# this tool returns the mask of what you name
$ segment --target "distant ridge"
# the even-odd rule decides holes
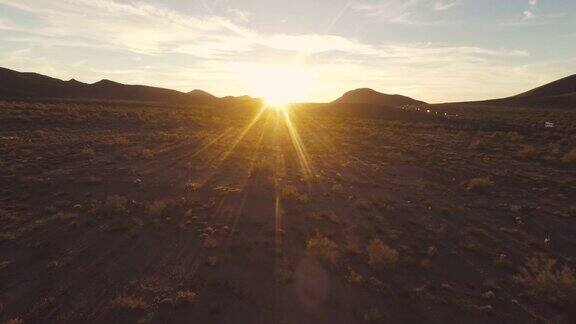
[[[463,104],[467,104],[507,105],[528,106],[544,106],[567,107],[576,107],[576,74],[574,74],[543,85],[522,93],[509,97],[482,101],[468,102]]]
[[[576,94],[576,74],[571,75],[533,89],[510,98],[535,98],[550,97],[568,95],[572,94],[572,95]]]
[[[219,98],[205,91],[196,89],[187,93],[169,89],[140,85],[128,85],[105,79],[91,84],[81,82],[74,79],[65,81],[35,73],[20,72],[0,67],[0,99],[38,99],[42,98],[63,99],[120,100],[132,101],[155,102],[202,105],[206,104],[219,105],[217,104],[233,105],[237,103],[254,103],[258,100],[247,96]]]
[[[381,93],[372,89],[366,88],[361,88],[359,89],[349,91],[336,100],[331,103],[338,104],[363,104],[378,105],[392,107],[400,107],[405,105],[426,104],[422,101],[416,100],[405,96],[394,94],[393,95]]]

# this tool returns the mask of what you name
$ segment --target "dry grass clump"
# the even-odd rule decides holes
[[[522,159],[531,159],[536,157],[537,156],[537,152],[533,145],[525,145],[517,152],[517,156]]]
[[[179,305],[190,304],[194,302],[197,298],[197,294],[192,291],[187,290],[183,291],[178,291],[176,295],[176,304]]]
[[[85,148],[80,151],[79,156],[84,159],[91,159],[95,157],[95,151],[91,148]]]
[[[507,133],[508,140],[512,142],[517,142],[523,139],[524,137],[518,133],[512,131]]]
[[[562,162],[565,163],[576,163],[576,147],[574,148],[573,148],[562,157]]]
[[[300,193],[295,186],[289,185],[287,185],[283,188],[282,193],[283,197],[287,199],[296,201],[302,204],[306,204],[310,202],[310,200],[307,194]]]
[[[66,221],[74,219],[78,217],[78,215],[74,213],[65,212],[63,211],[59,211],[54,217],[54,219],[62,221]]]
[[[561,305],[565,305],[569,303],[573,303],[576,296],[576,273],[569,266],[565,265],[561,268],[556,266],[556,260],[545,257],[539,257],[529,259],[524,267],[521,267],[519,273],[513,277],[514,281],[525,286],[530,294],[553,304]]]
[[[9,324],[22,324],[23,322],[24,321],[20,318],[15,318],[8,320],[4,323]]]
[[[134,296],[119,296],[111,302],[112,307],[120,309],[124,309],[133,311],[138,310],[143,310],[148,308],[148,304],[142,298]]]
[[[197,182],[190,180],[185,184],[185,188],[189,191],[194,192],[200,189],[201,188],[201,184],[198,182]]]
[[[486,192],[491,188],[494,186],[494,182],[488,177],[477,177],[479,178],[474,178],[469,181],[467,186],[467,190],[472,191],[482,192]]]
[[[379,239],[372,239],[366,249],[368,257],[368,262],[372,267],[379,268],[385,267],[386,268],[391,269],[396,267],[399,257],[397,250],[386,245]]]
[[[127,198],[122,196],[116,195],[112,195],[114,196],[109,196],[102,206],[101,208],[103,212],[108,213],[106,214],[122,213],[126,211],[128,202]]]
[[[309,254],[323,261],[329,262],[331,264],[335,264],[339,260],[340,254],[337,244],[328,238],[318,233],[317,233],[315,237],[309,239],[306,243],[306,249]]]
[[[0,243],[3,242],[11,241],[16,239],[17,237],[18,236],[14,233],[8,232],[0,232]]]
[[[159,216],[163,214],[165,212],[167,205],[165,202],[161,201],[155,201],[155,202],[148,206],[147,210],[148,214],[152,215],[153,216]]]

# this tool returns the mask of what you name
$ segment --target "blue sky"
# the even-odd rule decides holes
[[[0,0],[0,66],[23,71],[33,71],[64,79],[74,78],[88,83],[105,78],[121,82],[162,86],[185,91],[200,88],[220,96],[248,94],[259,95],[255,79],[265,78],[264,83],[283,87],[300,86],[298,100],[317,101],[333,100],[347,90],[362,87],[369,87],[385,93],[399,93],[431,102],[484,99],[511,95],[576,72],[576,1],[572,0],[320,0],[273,1],[269,0],[172,0],[158,1],[82,0]],[[293,74],[308,81],[288,83],[274,77],[295,66],[303,73]]]

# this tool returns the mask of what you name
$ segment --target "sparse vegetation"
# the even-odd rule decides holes
[[[384,244],[379,238],[371,240],[366,249],[368,257],[368,264],[375,268],[384,268],[391,269],[395,268],[398,262],[399,256],[398,252],[394,249]]]
[[[565,154],[562,158],[562,162],[567,164],[576,162],[576,148],[573,148]]]
[[[178,291],[176,295],[176,304],[179,305],[190,304],[196,301],[197,297],[197,295],[195,292],[187,290],[182,290],[184,291]]]
[[[164,201],[156,201],[149,205],[148,208],[148,214],[154,216],[160,216],[165,212],[167,205]]]
[[[494,186],[494,182],[488,177],[477,177],[479,178],[474,178],[469,181],[467,187],[468,190],[471,191],[483,192],[487,192]]]
[[[561,267],[557,266],[556,260],[545,257],[535,257],[529,259],[525,266],[521,267],[519,273],[514,276],[514,281],[526,287],[529,293],[536,297],[554,304],[565,305],[569,303],[573,303],[576,297],[576,274],[574,270],[566,265]]]
[[[143,300],[142,298],[130,295],[126,296],[120,296],[115,298],[111,303],[112,307],[131,311],[144,310],[149,307],[148,303]]]
[[[276,111],[268,111],[238,140],[259,109],[143,104],[75,102],[0,102],[0,275],[5,295],[20,297],[0,301],[0,322],[21,316],[25,322],[95,318],[104,323],[182,321],[183,315],[201,322],[233,318],[241,308],[301,310],[303,300],[315,306],[318,322],[331,321],[323,315],[325,308],[343,321],[408,321],[429,316],[442,320],[490,322],[504,313],[507,321],[523,322],[571,319],[575,259],[570,250],[576,208],[570,196],[575,179],[570,156],[575,146],[574,111],[517,107],[502,115],[503,109],[458,106],[445,108],[448,114],[459,114],[461,119],[418,118],[423,113],[374,111],[367,115],[335,110],[330,114],[318,113],[316,107],[294,107],[292,112],[313,177],[307,177],[285,126]],[[559,262],[531,261],[518,272],[518,261],[533,255],[534,251],[551,253]],[[418,303],[409,316],[395,303],[406,303],[412,297]],[[273,306],[263,292],[274,290],[283,297]],[[553,129],[534,129],[543,120],[559,120]],[[273,317],[265,310],[258,320],[271,322],[284,319]],[[103,272],[90,281],[82,275]],[[297,312],[288,320],[302,319]],[[94,153],[80,154],[86,148]]]
[[[306,243],[306,249],[309,255],[317,258],[330,264],[336,264],[340,257],[340,253],[337,244],[328,238],[318,233],[314,237],[310,238]]]
[[[108,197],[105,202],[101,207],[103,212],[110,215],[114,214],[118,214],[125,213],[127,209],[128,199],[122,196],[117,195],[113,195]]]

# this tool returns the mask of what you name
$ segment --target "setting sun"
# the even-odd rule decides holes
[[[306,95],[313,86],[313,79],[311,73],[307,70],[300,66],[255,66],[249,73],[245,73],[246,77],[246,82],[252,95],[263,98],[268,106],[279,108],[287,107],[291,103],[300,102],[306,100]]]

